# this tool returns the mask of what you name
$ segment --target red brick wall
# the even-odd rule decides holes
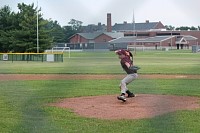
[[[158,29],[165,29],[165,27],[160,21],[156,26],[155,28]]]
[[[199,39],[197,41],[199,45],[200,43],[200,31],[179,31],[181,35],[190,35],[195,37]],[[191,44],[192,43],[194,44],[194,40],[193,42],[191,40]],[[196,42],[195,41],[195,43],[196,43]]]
[[[171,46],[171,42],[172,42],[172,46],[177,46],[176,45],[175,42],[175,38],[176,37],[172,38],[172,41],[171,38],[166,40],[161,43],[161,46],[168,47],[170,47]]]
[[[87,43],[90,41],[88,40],[77,34],[70,39],[70,43]],[[99,43],[103,42],[107,42],[113,39],[113,38],[110,37],[104,34],[101,35],[96,38],[95,38],[94,42]],[[91,41],[93,40],[89,40]]]
[[[96,38],[95,37],[95,42],[99,42],[97,43],[103,42],[107,42],[111,40],[112,40],[112,38],[104,34],[101,35]]]
[[[70,43],[88,43],[88,40],[77,34],[70,39]]]
[[[156,36],[156,32],[149,32],[149,37],[153,37]]]

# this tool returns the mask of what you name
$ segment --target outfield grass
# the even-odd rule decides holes
[[[104,120],[82,117],[77,115],[71,110],[47,106],[47,104],[63,98],[112,94],[118,94],[119,92],[118,86],[120,81],[116,79],[108,80],[80,80],[53,80],[17,81],[0,81],[0,132],[5,133],[52,133],[104,133],[111,132],[116,133],[121,132],[128,133],[132,132],[141,133],[200,133],[200,109],[192,111],[179,111],[155,117],[150,119],[132,120]],[[45,73],[49,74],[53,73],[80,74],[78,73],[91,74],[120,74],[124,73],[121,68],[116,55],[112,52],[71,52],[71,58],[65,58],[63,63],[33,62],[0,62],[0,73]],[[156,74],[200,74],[200,54],[194,54],[187,50],[185,51],[168,51],[146,52],[137,52],[134,59],[135,63],[142,68],[138,73],[147,74],[151,73]],[[168,94],[200,97],[200,86],[199,79],[137,79],[134,83],[129,85],[130,90],[134,91],[137,95],[139,93],[152,94]],[[67,53],[65,57],[69,56]]]
[[[0,73],[24,73],[22,74],[31,73],[45,73],[49,74],[53,73],[72,74],[111,74],[120,74],[124,73],[121,68],[119,62],[117,55],[113,52],[71,52],[71,58],[68,58],[68,53],[65,54],[64,63],[40,62],[16,62],[6,61],[0,62]],[[134,63],[142,68],[140,71],[141,74],[200,74],[200,53],[192,53],[188,50],[180,52],[181,51],[164,51],[136,52],[136,55],[134,57]]]

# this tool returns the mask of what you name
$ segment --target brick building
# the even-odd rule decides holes
[[[192,47],[194,45],[198,45],[200,40],[199,41],[200,35],[200,31],[138,31],[134,32],[125,32],[124,34],[125,36],[120,38],[114,39],[108,42],[110,43],[117,48],[126,48],[132,45],[132,46],[143,47],[151,47],[157,49],[157,48],[180,49],[188,49]],[[134,33],[134,37],[133,35]]]
[[[116,46],[116,45],[120,47],[125,48],[129,45],[133,45],[137,46],[157,48],[160,47],[167,47],[176,49],[180,49],[189,48],[193,45],[197,45],[200,44],[200,31],[168,31],[166,30],[164,25],[159,21],[160,22],[151,22],[147,20],[143,23],[130,23],[124,22],[119,24],[115,23],[112,27],[111,22],[111,15],[109,12],[107,15],[107,26],[103,25],[102,26],[100,22],[96,28],[88,28],[87,26],[83,28],[83,31],[87,31],[87,33],[78,33],[70,37],[70,42],[71,44],[84,43],[109,43],[113,46],[112,47]],[[93,27],[95,27],[94,24]]]
[[[70,43],[104,43],[109,42],[109,41],[117,38],[125,36],[124,35],[124,33],[120,32],[115,33],[109,32],[96,32],[92,33],[78,33],[70,37]]]

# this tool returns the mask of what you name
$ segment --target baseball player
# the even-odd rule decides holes
[[[121,66],[123,69],[127,74],[125,78],[121,80],[120,86],[121,92],[121,96],[120,94],[117,98],[118,100],[122,100],[124,103],[126,100],[125,94],[127,93],[129,98],[130,97],[135,97],[135,95],[131,92],[128,90],[127,85],[132,82],[132,81],[138,77],[137,70],[138,69],[133,69],[133,62],[130,57],[130,55],[133,55],[130,52],[122,49],[116,51],[115,52],[118,56],[121,61],[120,60]]]

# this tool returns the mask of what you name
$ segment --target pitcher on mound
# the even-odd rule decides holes
[[[127,97],[135,97],[135,95],[131,92],[128,90],[127,85],[137,78],[138,76],[137,71],[139,68],[134,66],[133,64],[133,60],[131,60],[131,56],[132,58],[133,56],[130,52],[126,50],[120,49],[121,50],[116,50],[115,52],[118,56],[121,61],[120,60],[121,66],[126,73],[127,73],[126,77],[122,79],[120,85],[121,93],[117,98],[118,100],[122,100],[124,103],[126,100],[126,92],[128,95]]]

